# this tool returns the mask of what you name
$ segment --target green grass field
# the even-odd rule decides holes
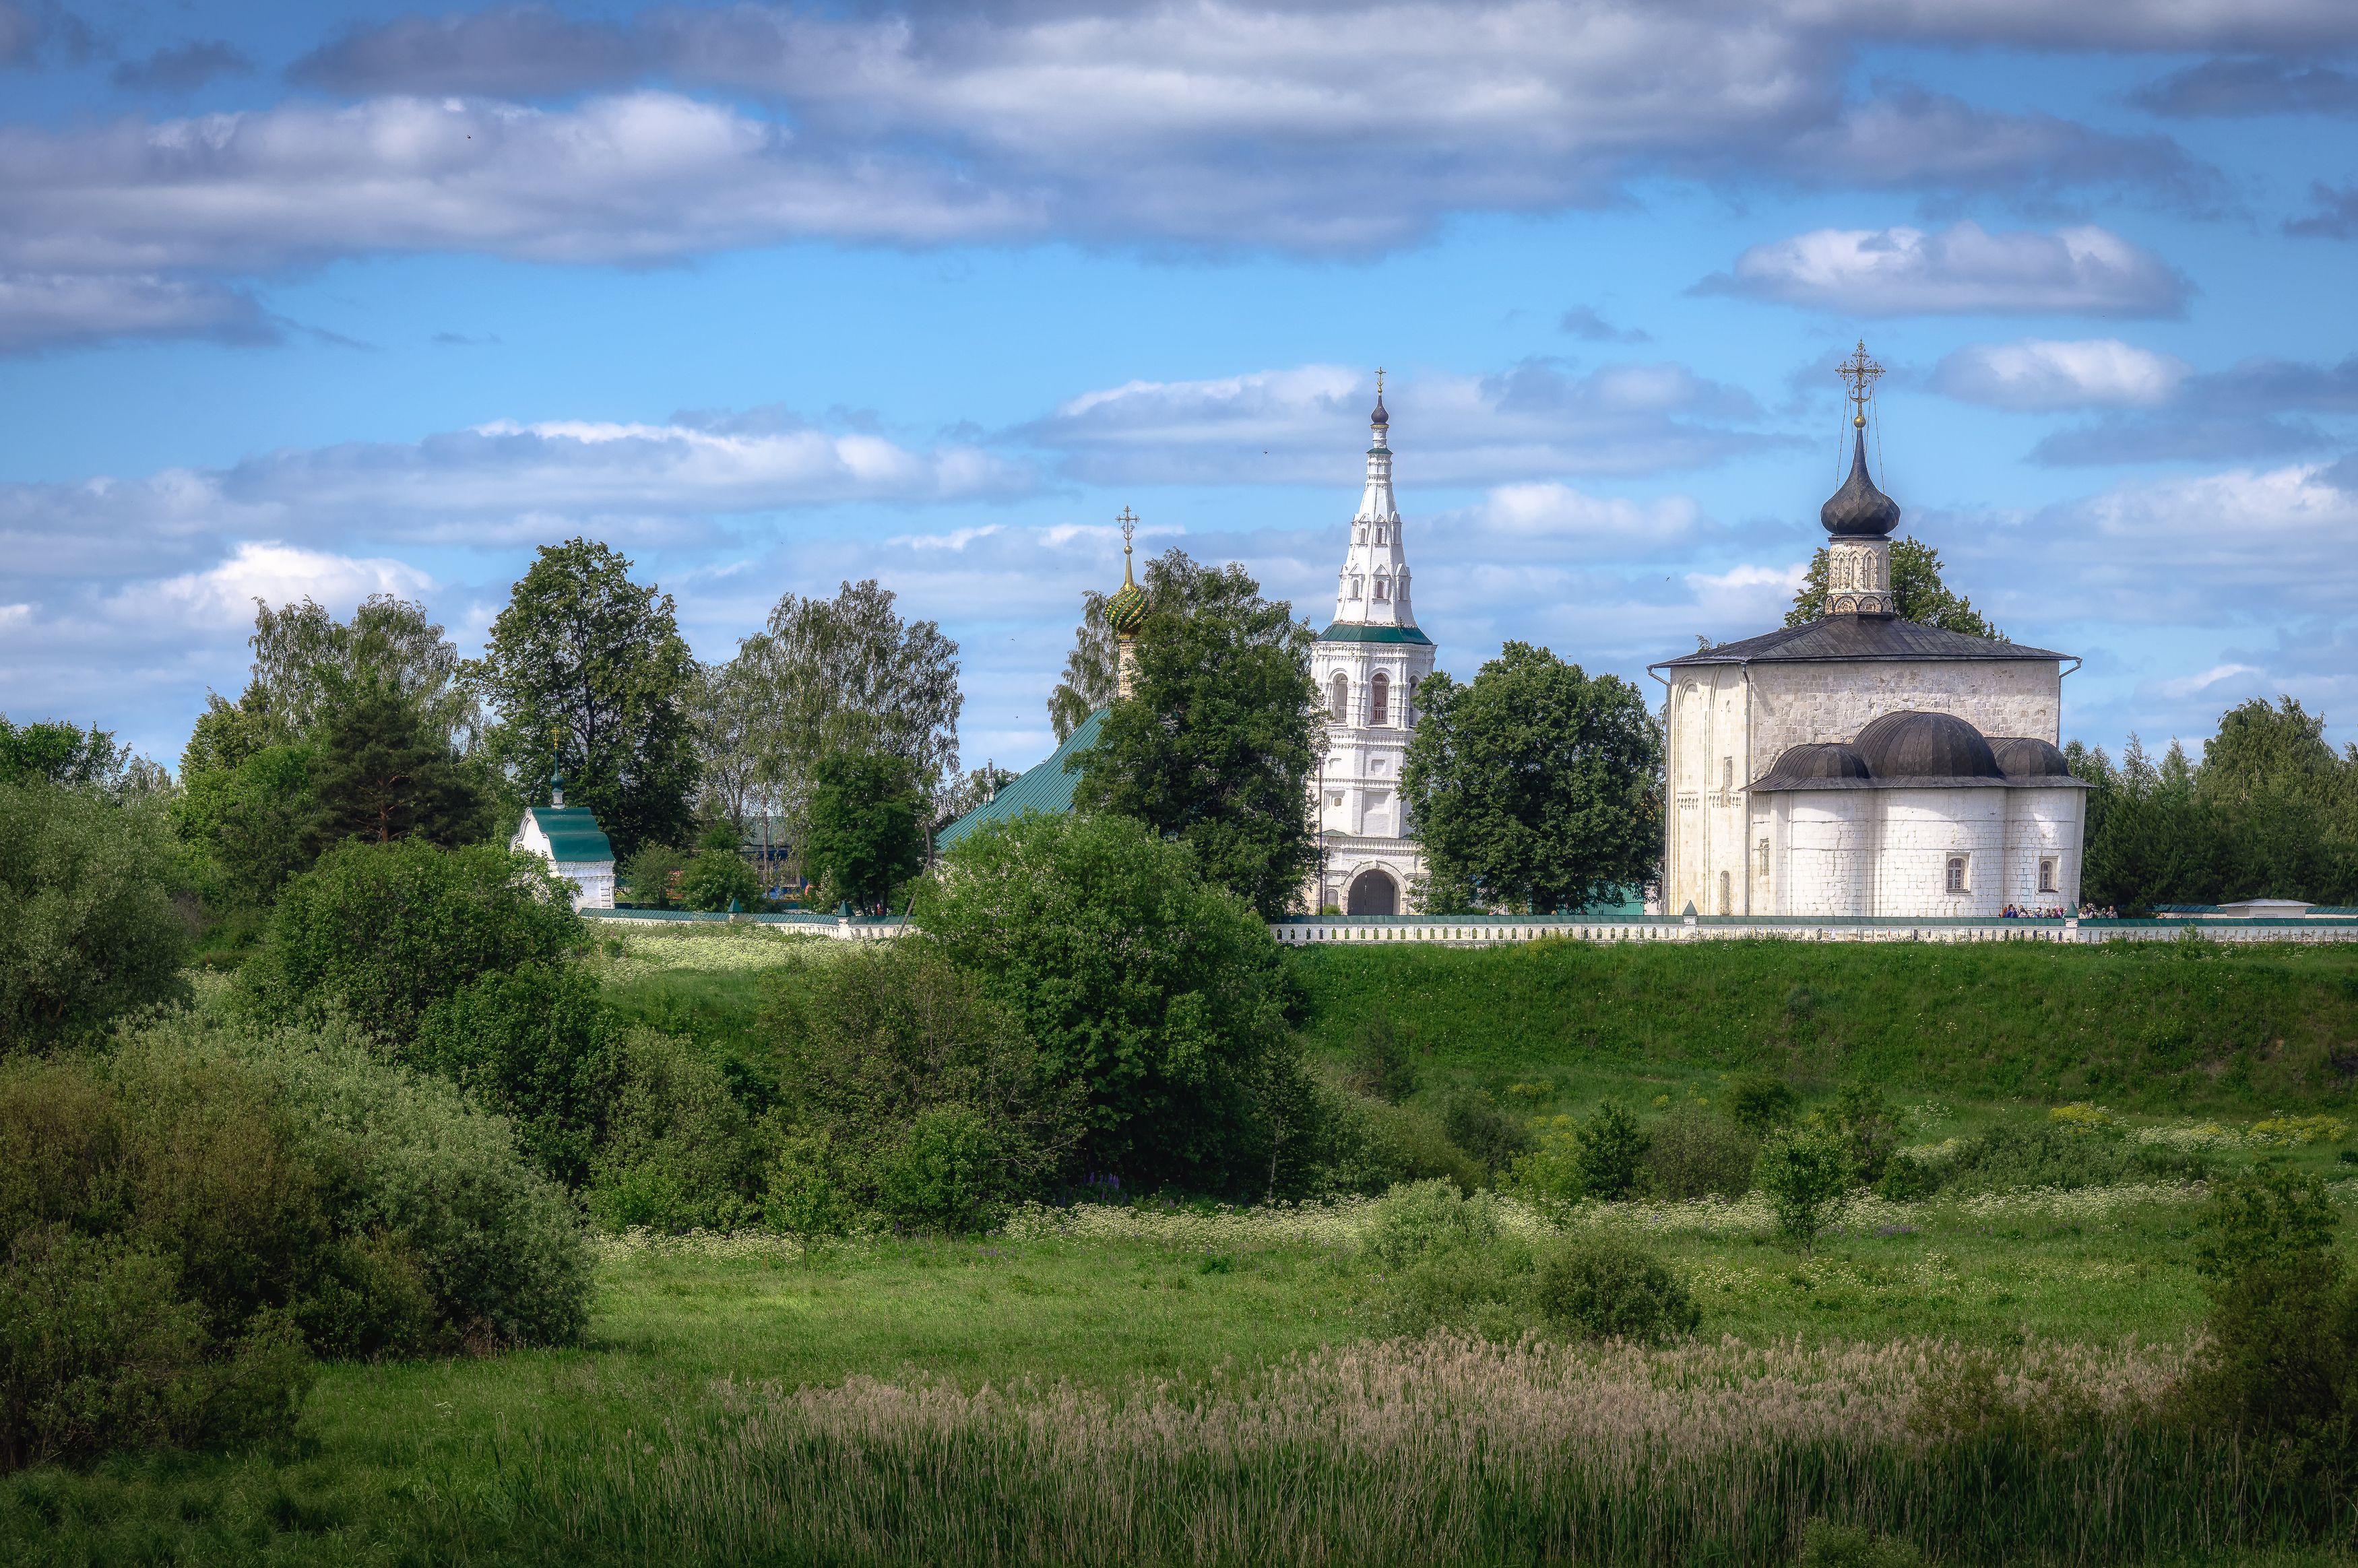
[[[2335,1563],[2222,1533],[2230,1466],[2207,1451],[2096,1444],[2040,1473],[1986,1445],[1966,1465],[1916,1456],[1903,1422],[1925,1368],[1965,1346],[2023,1364],[2061,1357],[2097,1397],[2130,1399],[2180,1358],[2204,1308],[2189,1258],[2195,1191],[2152,1188],[1856,1205],[1806,1261],[1772,1239],[1758,1205],[1627,1206],[1595,1221],[1643,1234],[1692,1287],[1704,1317],[1692,1346],[1647,1355],[1426,1343],[1390,1350],[1388,1281],[1352,1245],[1365,1206],[1233,1212],[1096,1209],[1030,1218],[995,1238],[848,1242],[809,1257],[766,1235],[609,1242],[589,1343],[576,1350],[324,1369],[292,1450],[274,1455],[118,1458],[86,1475],[46,1470],[0,1479],[0,1559],[12,1563],[535,1563],[1134,1562],[1779,1562],[1801,1516],[1840,1511],[1943,1544],[1942,1560]],[[2358,955],[1757,946],[1687,949],[1337,950],[1299,955],[1314,1049],[1338,1055],[1379,1009],[1416,1039],[1429,1092],[1471,1082],[1540,1114],[1580,1108],[1600,1096],[1709,1098],[1728,1071],[1780,1065],[1808,1086],[1873,1075],[1933,1139],[2088,1097],[2153,1121],[2198,1113],[2233,1130],[2273,1109],[2337,1109],[2346,1095],[2336,1064],[2358,1048]],[[666,938],[614,954],[611,994],[637,1020],[696,1035],[726,1058],[751,1055],[763,967],[824,957],[799,948]],[[2307,1166],[2357,1175],[2324,1143],[2289,1152]],[[1635,1469],[1596,1455],[1654,1453]]]

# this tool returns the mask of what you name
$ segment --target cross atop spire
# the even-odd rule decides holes
[[[1383,401],[1383,383],[1385,373],[1380,366],[1376,373],[1377,387],[1377,398],[1375,406],[1370,415],[1371,427],[1379,433],[1378,438],[1380,442],[1380,433],[1388,427],[1389,418]]]
[[[1854,403],[1854,427],[1862,429],[1865,424],[1864,407],[1873,395],[1873,384],[1885,370],[1866,353],[1862,338],[1857,341],[1854,353],[1836,367],[1838,375],[1844,381],[1847,397]]]

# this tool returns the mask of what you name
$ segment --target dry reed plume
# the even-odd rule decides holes
[[[2066,1561],[2104,1561],[2237,1544],[2270,1535],[2288,1503],[2255,1494],[2228,1444],[2173,1431],[2149,1413],[2189,1355],[2186,1348],[2033,1346],[1997,1364],[1938,1345],[1564,1348],[1532,1340],[1512,1347],[1443,1336],[1341,1346],[1198,1385],[1141,1384],[1115,1396],[1063,1385],[980,1389],[854,1379],[837,1388],[719,1387],[705,1410],[599,1451],[505,1455],[510,1513],[577,1558],[641,1562],[1350,1565],[1504,1562],[1767,1563],[1787,1560],[1801,1519],[1821,1515],[1910,1536],[1951,1560],[1991,1560],[2034,1546]]]

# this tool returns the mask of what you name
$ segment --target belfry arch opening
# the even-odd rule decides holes
[[[1347,914],[1353,915],[1393,915],[1399,913],[1399,886],[1390,874],[1380,870],[1369,869],[1360,873],[1351,883],[1347,894]]]

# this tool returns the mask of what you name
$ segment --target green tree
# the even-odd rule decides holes
[[[1969,600],[1952,591],[1944,583],[1939,550],[1908,536],[1891,543],[1890,568],[1896,611],[1900,619],[1968,635],[2000,641],[2009,640],[1972,607]],[[1814,553],[1804,581],[1785,620],[1786,626],[1800,626],[1824,618],[1827,592],[1828,553],[1823,546]]]
[[[1092,712],[1111,703],[1118,694],[1117,642],[1104,617],[1109,596],[1091,589],[1084,592],[1084,617],[1076,633],[1076,646],[1068,653],[1065,673],[1047,700],[1048,713],[1060,745]],[[1154,580],[1154,567],[1149,566],[1149,583]]]
[[[679,902],[687,909],[710,912],[757,909],[766,894],[760,877],[743,857],[731,848],[708,847],[700,850],[683,871]]]
[[[1812,1252],[1816,1236],[1824,1228],[1834,1207],[1855,1184],[1851,1146],[1840,1126],[1819,1121],[1778,1130],[1762,1145],[1755,1168],[1755,1183],[1768,1199],[1781,1234],[1797,1244],[1805,1258]]]
[[[1205,876],[1273,919],[1295,906],[1319,860],[1307,789],[1324,739],[1324,712],[1310,675],[1311,629],[1293,620],[1290,603],[1263,600],[1257,582],[1238,565],[1204,568],[1174,549],[1149,567],[1149,612],[1139,634],[1133,695],[1111,705],[1094,745],[1066,764],[1080,773],[1073,796],[1077,810],[1120,813],[1191,847]]]
[[[189,943],[187,925],[169,892],[178,859],[166,816],[154,803],[116,806],[89,791],[37,784],[0,784],[0,1053],[41,1049],[97,1035],[114,1020],[141,1007],[182,997],[187,988],[179,974]]]
[[[1076,1158],[1081,1169],[1119,1174],[1127,1185],[1265,1195],[1273,1159],[1282,1153],[1277,1107],[1290,1102],[1300,1076],[1286,1017],[1288,989],[1280,953],[1257,914],[1202,875],[1192,850],[1127,816],[1029,813],[969,833],[947,852],[941,873],[920,885],[915,921],[955,965],[980,978],[989,994],[1011,1010],[1039,1050],[1047,1082],[1076,1087],[1085,1127]]]
[[[925,801],[933,802],[948,787],[959,765],[957,722],[964,701],[958,687],[957,646],[932,621],[904,621],[894,610],[895,597],[872,580],[845,584],[833,600],[786,594],[773,611],[765,631],[741,643],[731,689],[749,708],[747,744],[757,761],[752,773],[763,794],[794,825],[805,824],[822,762],[838,753],[877,753],[903,758]]]
[[[292,1021],[339,1012],[382,1041],[405,1047],[428,1009],[489,973],[560,961],[585,945],[582,923],[572,908],[568,887],[553,878],[540,860],[488,844],[447,851],[414,838],[380,844],[349,841],[323,855],[315,868],[287,883],[273,914],[261,950],[240,975],[241,986],[251,1005],[266,1019]]]
[[[118,798],[129,794],[152,793],[165,782],[155,764],[122,747],[112,732],[55,721],[15,725],[0,714],[0,784],[49,783],[71,787],[92,789]]]
[[[428,730],[453,746],[467,742],[479,719],[475,700],[461,680],[458,652],[421,603],[377,593],[361,602],[349,622],[339,622],[324,608],[309,599],[275,610],[257,599],[252,678],[240,705],[249,706],[276,728],[271,741],[314,735],[327,724],[334,710],[361,691],[391,692],[406,701]]]
[[[1635,688],[1614,676],[1590,676],[1545,650],[1512,641],[1463,688],[1438,672],[1419,687],[1420,716],[1401,773],[1401,796],[1429,865],[1423,903],[1430,911],[1457,911],[1482,903],[1546,914],[1580,906],[1650,881],[1657,872],[1662,839],[1660,727]]]
[[[308,834],[313,846],[325,847],[353,837],[379,843],[414,836],[447,847],[482,838],[488,829],[482,797],[470,771],[407,697],[389,687],[372,686],[352,693],[329,714],[311,773],[310,790],[318,810]]]
[[[492,626],[484,657],[465,666],[465,679],[499,711],[489,746],[513,787],[526,800],[545,799],[555,769],[561,763],[569,803],[591,809],[620,856],[626,859],[645,843],[681,840],[691,827],[698,770],[687,708],[698,668],[677,630],[672,598],[630,579],[631,562],[610,547],[578,538],[542,548]]]
[[[460,1084],[481,1104],[512,1119],[524,1150],[542,1171],[572,1187],[590,1176],[592,1152],[620,1075],[615,1025],[595,974],[566,962],[527,961],[514,968],[490,969],[427,1005],[404,1055],[411,1064]]]
[[[178,831],[200,863],[200,881],[208,904],[262,906],[272,901],[287,879],[308,868],[316,855],[312,831],[319,814],[311,777],[317,751],[307,742],[269,744],[241,756],[233,765],[183,770],[183,788],[169,808]]]
[[[880,753],[835,753],[821,760],[815,773],[805,841],[806,866],[827,903],[848,903],[863,913],[882,914],[894,890],[923,867],[926,844],[921,821],[924,805],[912,765],[903,757]]]

